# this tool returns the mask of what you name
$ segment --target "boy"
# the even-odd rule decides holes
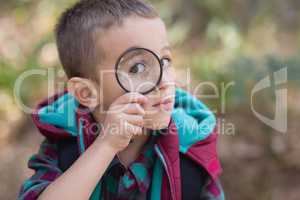
[[[43,199],[102,199],[106,200],[115,199],[167,200],[194,199],[225,199],[218,179],[221,169],[216,152],[216,139],[215,118],[205,105],[186,92],[175,87],[173,70],[171,66],[172,58],[166,34],[165,26],[153,8],[140,0],[82,0],[67,10],[60,18],[56,31],[56,38],[60,59],[68,78],[67,90],[41,103],[33,115],[33,120],[45,138],[38,153],[32,156],[28,163],[28,167],[35,170],[35,174],[23,183],[18,198],[28,200]],[[130,78],[139,73],[145,73],[145,81],[159,71],[157,85],[143,95],[139,90],[125,91],[121,79],[116,72],[127,59],[130,64]],[[131,49],[147,49],[148,54],[137,52],[128,57],[122,55]],[[145,69],[147,59],[151,59],[150,71]],[[156,57],[159,61],[159,65],[154,65]]]

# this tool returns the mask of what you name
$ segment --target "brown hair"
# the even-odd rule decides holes
[[[113,25],[118,25],[122,23],[124,18],[129,16],[134,15],[146,18],[154,18],[159,16],[151,5],[147,4],[141,0],[81,0],[63,13],[59,19],[56,29],[56,41],[60,60],[65,72],[69,78],[76,76],[83,77],[91,77],[91,75],[94,71],[94,66],[99,63],[104,56],[99,47],[96,47],[96,39],[95,34],[97,30],[104,30],[109,28]]]

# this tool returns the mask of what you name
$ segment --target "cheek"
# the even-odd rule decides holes
[[[172,110],[165,110],[153,107],[151,105],[158,101],[157,100],[168,96],[169,97],[173,99],[173,106],[174,108],[175,96],[175,85],[171,84],[173,85],[169,85],[162,93],[164,94],[156,93],[150,95],[149,93],[148,98],[150,99],[150,103],[145,107],[146,115],[144,116],[145,124],[144,128],[148,128],[153,130],[157,130],[161,129],[166,128],[169,124],[171,117]]]
[[[112,103],[119,97],[125,93],[119,86],[115,77],[114,73],[108,73],[103,76],[102,77],[100,84],[100,92],[99,90],[100,98],[100,103],[105,110],[107,110]]]
[[[176,74],[173,67],[170,67],[167,71],[168,80],[171,82],[174,82],[176,79]]]

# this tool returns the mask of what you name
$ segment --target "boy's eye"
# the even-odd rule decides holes
[[[164,69],[169,68],[171,65],[171,59],[169,58],[162,58],[162,60],[161,61]]]
[[[132,73],[141,73],[145,71],[145,65],[141,63],[138,63],[136,64],[130,68],[129,72]]]

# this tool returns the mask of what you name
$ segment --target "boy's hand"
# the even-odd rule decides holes
[[[142,106],[148,102],[146,97],[138,93],[127,93],[114,101],[110,106],[107,112],[105,120],[103,126],[103,132],[101,136],[100,135],[102,142],[105,142],[116,151],[116,153],[126,148],[131,140],[132,136],[142,134],[143,127],[144,123],[144,119],[143,118],[145,114],[144,108]]]

